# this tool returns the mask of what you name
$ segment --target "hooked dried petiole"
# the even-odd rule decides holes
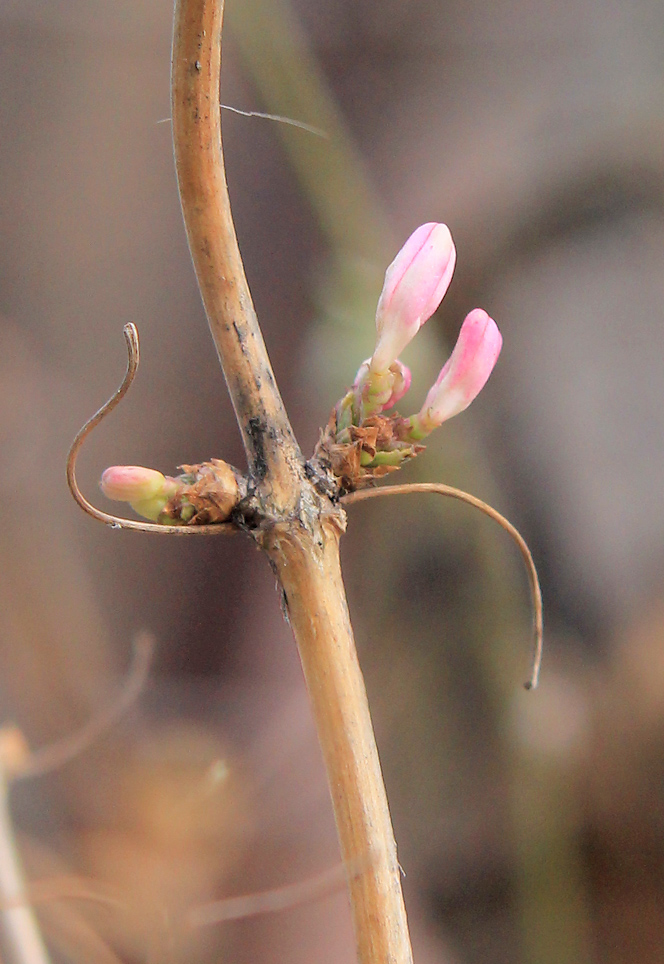
[[[138,369],[140,356],[137,327],[132,323],[127,323],[122,330],[127,344],[128,356],[127,369],[121,384],[111,397],[84,425],[77,434],[68,453],[66,468],[67,482],[73,498],[84,511],[94,518],[114,528],[118,528],[175,535],[199,535],[216,533],[231,533],[237,531],[233,525],[224,523],[197,526],[171,525],[135,521],[107,513],[93,506],[82,494],[76,481],[76,463],[80,449],[84,441],[91,432],[121,401],[133,382]]]
[[[503,516],[487,503],[464,491],[441,483],[411,483],[356,491],[343,496],[340,500],[344,505],[374,497],[415,493],[432,493],[456,499],[475,507],[498,523],[510,536],[517,545],[525,562],[529,580],[533,612],[534,649],[531,674],[529,680],[524,684],[526,689],[535,689],[538,684],[542,656],[543,634],[543,622],[542,599],[538,575],[529,547],[517,529]]]

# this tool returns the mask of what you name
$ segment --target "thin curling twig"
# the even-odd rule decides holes
[[[317,901],[343,889],[345,885],[346,875],[344,864],[340,863],[313,877],[280,887],[245,895],[218,900],[198,906],[189,911],[187,918],[190,927],[195,928],[207,926],[229,921],[278,912],[293,907]]]
[[[7,900],[0,899],[0,911],[9,910],[29,905],[34,906],[59,901],[86,901],[102,905],[115,910],[128,910],[129,906],[111,887],[100,882],[70,875],[64,875],[31,882],[24,896]]]
[[[524,685],[526,689],[535,689],[538,684],[542,656],[543,636],[543,612],[541,591],[537,571],[529,547],[517,529],[493,507],[474,496],[459,489],[440,483],[411,483],[356,491],[343,496],[340,501],[345,505],[375,497],[416,493],[433,493],[459,500],[475,507],[498,523],[510,536],[518,547],[525,562],[529,580],[533,612],[533,624],[534,646],[532,666],[530,678]]]
[[[118,528],[173,535],[195,535],[214,534],[234,532],[235,528],[231,524],[221,523],[210,525],[191,526],[181,525],[166,525],[136,521],[110,514],[96,508],[81,493],[76,478],[76,465],[79,452],[84,441],[92,431],[121,401],[129,389],[137,373],[140,359],[138,334],[136,326],[132,323],[127,323],[123,329],[128,351],[128,359],[126,372],[121,384],[111,397],[84,425],[77,434],[69,450],[66,467],[67,482],[73,498],[84,511],[94,518],[114,528]]]
[[[138,698],[146,682],[154,648],[154,640],[150,634],[144,632],[138,634],[135,640],[132,662],[120,694],[89,719],[81,728],[57,741],[31,753],[22,765],[9,776],[12,782],[45,774],[64,765],[77,756],[108,730],[122,717]]]

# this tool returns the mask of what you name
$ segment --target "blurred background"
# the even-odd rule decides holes
[[[540,689],[527,695],[530,614],[522,563],[504,533],[466,506],[420,496],[352,506],[342,549],[349,596],[397,834],[417,964],[661,964],[664,921],[664,324],[664,12],[660,0],[410,0],[243,0],[228,0],[221,102],[290,117],[324,130],[326,137],[267,120],[223,113],[228,177],[241,250],[277,377],[303,451],[309,455],[331,408],[373,346],[373,317],[385,267],[414,227],[429,220],[448,222],[457,243],[459,269],[443,306],[404,356],[414,371],[411,412],[418,409],[468,310],[480,304],[497,320],[505,338],[502,356],[488,386],[470,410],[442,428],[398,481],[434,480],[464,487],[506,513],[530,542],[542,577],[547,644]],[[182,228],[172,157],[169,97],[171,4],[162,0],[3,0],[0,4],[0,431],[1,445],[0,692],[3,722],[17,724],[32,748],[51,744],[121,697],[136,633],[146,629],[156,638],[154,661],[137,702],[112,729],[63,766],[12,787],[11,806],[19,844],[52,961],[94,964],[353,964],[353,940],[344,890],[264,916],[193,928],[188,911],[210,901],[305,881],[338,864],[333,818],[297,658],[267,563],[244,537],[174,540],[106,529],[80,513],[65,488],[64,465],[71,438],[118,384],[126,364],[122,325],[133,320],[141,333],[142,369],[128,398],[87,443],[78,466],[82,489],[101,506],[96,480],[110,463],[139,463],[173,473],[177,465],[219,456],[244,469],[243,453],[199,298]],[[83,894],[63,896],[49,882],[75,879]]]

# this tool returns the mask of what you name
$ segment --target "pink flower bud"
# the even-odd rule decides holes
[[[454,350],[428,394],[419,415],[411,420],[414,429],[422,437],[446,420],[466,409],[479,393],[486,383],[496,362],[502,346],[502,337],[493,319],[482,309],[475,309],[465,318]]]
[[[158,521],[160,516],[169,500],[180,490],[181,484],[171,477],[166,477],[156,470],[137,466],[114,466],[105,470],[100,481],[100,486],[103,492],[109,499],[128,502],[137,514],[153,521]]]
[[[163,492],[166,479],[159,471],[139,466],[113,466],[105,469],[100,482],[100,486],[105,496],[114,501],[136,502],[154,498]]]
[[[407,241],[387,270],[376,313],[377,343],[370,365],[372,372],[385,372],[421,327],[437,309],[449,285],[455,267],[456,253],[449,229],[444,224],[428,223],[417,228]]]

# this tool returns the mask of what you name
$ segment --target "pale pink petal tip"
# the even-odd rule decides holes
[[[358,388],[365,383],[369,372],[369,367],[370,359],[366,359],[361,365],[355,377],[353,384],[353,388]]]
[[[494,320],[483,309],[475,309],[466,317],[451,357],[441,371],[436,382],[428,394],[420,414],[422,423],[433,427],[461,412],[475,399],[486,383],[495,365],[502,346],[502,337]]]
[[[109,499],[117,501],[134,502],[150,499],[158,495],[163,491],[165,480],[164,475],[156,470],[137,466],[113,466],[106,469],[102,475],[100,485],[102,491]]]
[[[455,267],[456,253],[450,231],[446,225],[432,222],[418,227],[406,242],[386,272],[384,285],[379,301],[376,314],[377,342],[370,368],[376,372],[386,371],[422,326],[436,311],[449,285]]]
[[[392,373],[397,369],[391,397],[389,398],[388,402],[383,405],[383,411],[393,407],[403,398],[410,388],[412,377],[410,369],[398,359],[391,366]]]

